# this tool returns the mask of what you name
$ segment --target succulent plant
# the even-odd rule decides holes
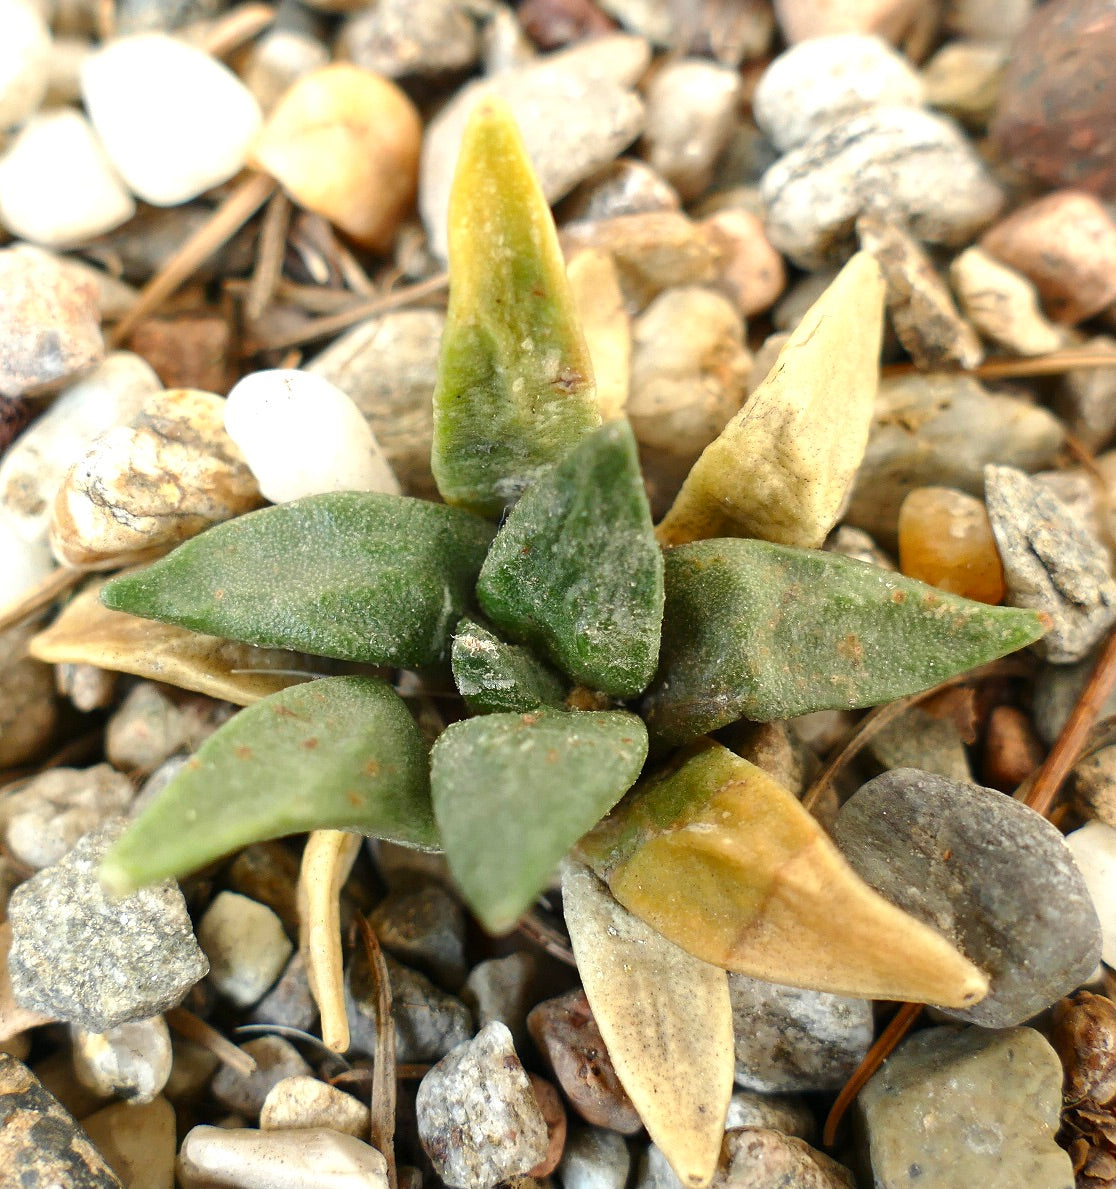
[[[485,100],[465,133],[450,209],[450,302],[435,400],[433,470],[445,504],[360,491],[316,495],[252,512],[202,533],[150,566],[107,582],[105,606],[226,639],[381,667],[383,674],[322,677],[261,697],[214,734],[109,853],[101,874],[117,890],[185,873],[251,842],[304,831],[339,830],[443,852],[464,899],[491,933],[511,930],[570,852],[567,911],[579,960],[590,938],[629,936],[624,929],[598,929],[602,912],[615,912],[656,939],[645,961],[685,961],[821,990],[965,1006],[985,993],[986,978],[936,932],[888,903],[854,875],[814,818],[770,776],[712,737],[730,724],[885,703],[1034,642],[1044,630],[1037,614],[975,603],[818,547],[836,520],[866,443],[881,333],[882,287],[872,258],[856,256],[792,336],[768,380],[703,455],[656,535],[631,428],[623,418],[603,424],[552,218],[507,109]],[[449,724],[430,742],[391,678],[401,668],[456,690],[442,705]],[[640,1092],[617,1006],[604,1003],[600,970],[582,975],[654,1138],[652,1094]],[[694,1149],[674,1137],[662,1146],[688,1184],[711,1176],[708,1120]]]

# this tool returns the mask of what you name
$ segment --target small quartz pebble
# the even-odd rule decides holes
[[[759,127],[782,153],[804,144],[823,124],[831,124],[878,106],[920,106],[923,96],[922,83],[905,58],[879,37],[855,33],[816,36],[792,46],[773,60],[758,82],[753,99],[754,116]]]
[[[621,1085],[583,990],[540,1002],[528,1015],[528,1028],[537,1048],[544,1054],[567,1099],[578,1114],[587,1122],[625,1134],[633,1134],[642,1127],[642,1122],[631,1101]]]
[[[524,1052],[529,1041],[526,1021],[528,1013],[539,998],[534,988],[538,977],[538,963],[530,951],[517,951],[504,957],[481,961],[470,970],[461,992],[462,999],[472,1011],[479,1028],[495,1020],[505,1024],[511,1031],[517,1052]]]
[[[1045,636],[1033,646],[1038,653],[1054,663],[1070,663],[1082,659],[1116,619],[1116,584],[1110,575],[1107,551],[1058,498],[1019,470],[1010,467],[989,465],[986,469],[986,505],[1004,568],[1008,604],[1044,612],[1051,620]]]
[[[919,10],[918,0],[831,0],[823,5],[815,0],[776,0],[775,7],[779,27],[788,42],[793,43],[813,38],[842,33],[876,34],[897,41],[908,29]]]
[[[796,1189],[856,1189],[856,1183],[851,1172],[827,1155],[811,1147],[800,1138],[786,1135],[775,1129],[760,1127],[748,1127],[726,1131],[713,1184],[736,1189],[772,1189],[776,1186],[792,1186]]]
[[[96,288],[91,281],[68,270],[48,253],[29,245],[0,249],[0,397],[13,397],[50,390],[99,364],[104,355]]]
[[[259,1000],[278,977],[294,949],[277,915],[265,905],[234,892],[222,891],[213,901],[199,922],[197,932],[198,942],[210,962],[210,982],[226,998],[238,1006],[247,1007]]]
[[[225,65],[201,51],[163,33],[141,33],[110,41],[86,60],[81,74],[85,107],[112,163],[135,194],[156,207],[180,204],[233,177],[244,165],[249,145],[261,125],[261,113],[254,97]]]
[[[136,205],[112,167],[86,118],[70,108],[57,108],[29,119],[0,160],[0,223],[14,236],[49,247],[77,245],[118,226],[133,216]]]
[[[105,734],[106,755],[116,767],[135,776],[148,776],[176,752],[190,744],[195,746],[201,743],[206,735],[196,703],[180,708],[164,687],[152,682],[142,682],[134,686],[109,720]]]
[[[731,1097],[726,1118],[726,1130],[745,1128],[764,1128],[777,1131],[788,1136],[794,1136],[810,1142],[816,1130],[814,1116],[805,1099],[796,1095],[783,1095],[763,1094],[749,1090],[737,1090]]]
[[[839,263],[851,253],[853,223],[866,210],[885,220],[906,224],[910,233],[921,242],[951,246],[963,244],[990,222],[1003,204],[1003,194],[959,129],[951,121],[915,107],[878,107],[814,132],[807,141],[787,154],[763,174],[762,191],[767,211],[767,232],[772,243],[803,269],[812,270]]]
[[[251,150],[251,162],[274,176],[297,203],[323,216],[366,247],[386,251],[415,196],[422,127],[420,114],[405,93],[385,78],[347,63],[336,63],[299,78],[279,101]]]
[[[353,1137],[324,1128],[264,1131],[250,1129],[196,1126],[185,1136],[179,1154],[176,1172],[180,1189],[388,1189],[387,1165],[382,1153]]]
[[[480,46],[476,25],[467,7],[458,0],[382,0],[372,7],[357,6],[357,11],[347,19],[339,34],[338,47],[341,56],[363,69],[391,78],[414,76],[437,76],[447,72],[467,70],[477,62]]]
[[[533,1090],[514,1049],[509,1030],[495,1021],[481,1030],[475,1038],[458,1046],[424,1076],[418,1088],[416,1103],[419,1138],[439,1177],[454,1189],[487,1189],[496,1183],[527,1172],[546,1157],[548,1144],[547,1127]]]
[[[655,73],[646,90],[646,116],[642,146],[649,163],[677,192],[685,202],[700,196],[709,186],[717,159],[725,147],[734,126],[741,82],[738,72],[703,59],[684,58],[666,64]]]
[[[896,225],[863,214],[855,224],[861,247],[873,255],[880,267],[887,287],[886,302],[892,325],[900,342],[919,368],[927,371],[954,366],[970,369],[976,367],[983,359],[983,347],[974,329],[959,313],[948,288],[917,241]]]
[[[0,131],[20,124],[36,110],[46,93],[51,37],[36,6],[26,0],[0,0]]]
[[[981,249],[1022,273],[1034,283],[1050,316],[1059,323],[1074,324],[1095,314],[1116,301],[1116,224],[1096,197],[1080,191],[1066,190],[1052,193],[1020,207],[989,230],[980,240]]]
[[[571,1128],[556,1174],[564,1189],[624,1189],[630,1173],[631,1157],[623,1137],[616,1132],[596,1127],[583,1125]]]
[[[279,503],[329,491],[374,491],[399,494],[399,485],[377,443],[367,421],[350,397],[317,374],[291,369],[257,371],[241,380],[230,392],[225,407],[225,430],[242,452],[266,499]]]
[[[420,208],[434,254],[444,260],[446,253],[446,215],[451,181],[466,120],[478,101],[488,94],[502,98],[517,113],[527,150],[546,196],[552,203],[617,155],[641,133],[644,120],[643,104],[629,89],[643,74],[649,62],[650,47],[640,38],[616,34],[597,38],[462,88],[429,124],[423,144],[420,189]]]
[[[355,1097],[316,1078],[302,1075],[285,1078],[274,1085],[268,1093],[260,1112],[259,1126],[262,1131],[286,1130],[321,1127],[360,1138],[369,1134],[370,1109]]]
[[[1052,1047],[1036,1030],[1018,1027],[997,1031],[949,1026],[924,1030],[906,1039],[865,1086],[856,1100],[876,1186],[917,1186],[921,1189],[956,1189],[960,1186],[1023,1187],[1030,1189],[1072,1189],[1074,1178],[1070,1158],[1055,1142],[1062,1100],[1062,1067]]]
[[[710,215],[702,220],[698,227],[718,250],[721,258],[717,282],[722,291],[732,298],[739,312],[746,318],[767,310],[781,295],[786,283],[786,271],[782,256],[769,242],[761,219],[750,211],[729,208]]]
[[[108,848],[124,831],[124,822],[116,819],[81,840],[62,860],[27,880],[13,893],[9,906],[13,940],[10,963],[13,989],[21,1005],[52,1015],[92,1031],[103,1032],[127,1021],[151,1017],[178,1003],[205,974],[209,964],[196,943],[181,892],[172,881],[163,881],[119,898],[109,898],[98,881],[98,866]]]
[[[606,220],[621,216],[666,210],[677,211],[682,204],[677,191],[648,164],[635,158],[622,157],[605,165],[579,185],[563,202],[560,208],[563,222]]]
[[[1088,889],[1101,924],[1102,938],[1102,959],[1107,965],[1116,967],[1116,829],[1100,821],[1094,820],[1067,835],[1066,840]]]
[[[949,1016],[994,1028],[1006,1028],[1032,1017],[1091,976],[1100,955],[1100,928],[1085,883],[1061,834],[1049,822],[1020,802],[995,791],[909,769],[895,769],[865,784],[839,811],[833,838],[857,874],[894,904],[938,929],[990,978],[990,993],[970,1009],[942,1009]]]
[[[957,256],[950,267],[950,280],[964,313],[981,333],[1011,353],[1024,356],[1041,355],[1058,350],[1064,343],[1065,333],[1047,321],[1039,307],[1037,291],[1030,281],[1020,273],[999,262],[979,247],[972,247]]]
[[[964,597],[995,605],[1003,601],[1005,590],[1004,574],[988,514],[982,501],[964,492],[944,487],[920,487],[909,493],[900,508],[898,523],[900,569],[903,574]]]
[[[1054,401],[1054,408],[1067,423],[1072,433],[1089,449],[1095,451],[1107,444],[1116,432],[1116,339],[1105,334],[1081,342],[1080,349],[1088,353],[1112,357],[1112,366],[1071,369],[1057,379],[1058,387]]]
[[[35,630],[35,625],[25,623],[0,633],[0,769],[21,764],[37,755],[47,742],[55,725],[57,715],[50,667],[28,656],[28,642]]]
[[[64,390],[50,406],[0,459],[0,508],[28,541],[45,540],[49,525],[51,505],[68,470],[103,431],[125,424],[140,411],[145,400],[162,389],[159,380],[146,361],[130,352],[112,352],[94,370]]]
[[[163,1017],[159,1015],[148,1019],[126,1022],[104,1033],[94,1033],[78,1028],[71,1029],[72,1057],[76,1077],[91,1090],[106,1097],[119,1097],[138,1104],[149,1103],[164,1089],[171,1070],[172,1054],[169,1030]]]
[[[456,992],[460,989],[468,969],[465,958],[465,916],[459,902],[436,882],[424,886],[392,891],[367,917],[382,946],[399,960],[424,973],[442,987]]]
[[[105,432],[71,469],[57,495],[52,509],[51,545],[62,564],[100,568],[114,567],[154,549],[176,544],[215,523],[253,509],[259,502],[259,488],[235,445],[223,428],[225,400],[213,394],[189,389],[178,389],[152,395],[128,425]]]
[[[80,1126],[21,1061],[0,1051],[0,1169],[5,1170],[4,1180],[15,1189],[52,1189],[71,1185],[76,1189],[122,1189],[121,1182]]]
[[[763,1092],[810,1091],[840,1088],[856,1068],[871,1043],[873,1034],[872,1010],[870,1001],[789,987],[730,972],[729,985],[735,1041],[736,1081],[739,1086]]]
[[[130,1189],[173,1189],[176,1140],[174,1109],[164,1097],[158,1096],[152,1102],[142,1105],[131,1103],[114,1103],[82,1119],[81,1124],[114,1171]]]
[[[60,861],[78,841],[113,815],[122,813],[133,799],[135,791],[129,779],[105,763],[86,769],[54,768],[0,790],[0,829],[10,853],[19,861],[36,870]]]
[[[256,1069],[246,1075],[227,1065],[222,1065],[212,1079],[211,1091],[215,1100],[227,1109],[255,1122],[273,1086],[291,1077],[311,1077],[313,1071],[295,1047],[287,1040],[278,1036],[266,1035],[250,1041],[239,1047],[255,1062]]]
[[[973,128],[984,129],[996,107],[1010,54],[1009,46],[1001,42],[958,40],[943,45],[924,66],[922,77],[927,104]]]

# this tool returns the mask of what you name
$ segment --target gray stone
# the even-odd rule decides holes
[[[460,989],[468,969],[465,957],[465,914],[459,902],[440,884],[430,883],[420,887],[390,892],[369,915],[369,921],[383,947],[399,960],[427,975],[443,988],[456,992]]]
[[[172,1068],[172,1048],[169,1030],[162,1015],[126,1023],[103,1033],[94,1033],[75,1028],[71,1030],[71,1055],[76,1076],[86,1087],[103,1096],[122,1098],[136,1105],[150,1103],[165,1087]]]
[[[570,1129],[556,1174],[564,1189],[624,1189],[630,1172],[631,1158],[627,1145],[620,1134],[603,1128],[581,1125]]]
[[[1039,736],[1048,746],[1052,745],[1065,725],[1097,661],[1097,653],[1095,652],[1077,664],[1061,665],[1044,664],[1040,667],[1035,680],[1033,708],[1033,720]],[[1113,690],[1099,709],[1097,717],[1104,718],[1116,715],[1116,690]]]
[[[1100,958],[1100,926],[1085,883],[1060,832],[1032,809],[997,791],[903,768],[869,781],[841,808],[834,829],[834,839],[855,871],[884,897],[941,932],[990,977],[989,995],[969,1009],[941,1009],[948,1017],[1003,1029],[1027,1020],[1088,979]]]
[[[1072,369],[1058,378],[1054,407],[1067,423],[1072,433],[1089,449],[1095,451],[1105,446],[1116,432],[1116,339],[1106,335],[1091,338],[1080,344],[1080,349],[1092,354],[1112,355],[1113,367]]]
[[[121,1183],[83,1130],[24,1064],[5,1053],[0,1052],[0,1167],[3,1183],[15,1189],[121,1189]]]
[[[726,1130],[745,1128],[764,1128],[777,1131],[788,1136],[795,1136],[808,1142],[812,1140],[816,1127],[814,1116],[804,1099],[794,1095],[770,1095],[748,1090],[738,1090],[731,1096],[726,1121]]]
[[[882,770],[912,768],[962,782],[971,780],[972,775],[965,743],[955,722],[949,718],[937,718],[919,707],[912,707],[874,736],[866,749]]]
[[[736,1081],[739,1086],[763,1092],[826,1090],[841,1087],[857,1066],[871,1044],[874,1033],[871,1002],[772,983],[730,972],[729,985],[735,1040]]]
[[[465,124],[475,104],[485,95],[496,95],[508,102],[517,116],[527,149],[547,197],[552,203],[615,156],[641,133],[644,118],[643,105],[630,89],[649,64],[649,47],[643,39],[616,35],[595,39],[462,88],[430,124],[424,140],[418,202],[432,250],[443,260],[446,255],[446,217],[450,185]]]
[[[255,1024],[274,1024],[303,1031],[312,1030],[319,1016],[318,1008],[310,989],[302,955],[296,951],[273,987],[251,1010],[249,1018]]]
[[[675,211],[680,209],[681,201],[676,190],[649,165],[636,159],[624,157],[609,163],[584,181],[563,202],[559,211],[562,222],[603,220],[628,215],[666,210]]]
[[[105,735],[106,754],[112,763],[121,770],[140,776],[148,776],[180,749],[197,747],[204,736],[195,704],[193,714],[189,704],[181,709],[166,688],[157,683],[144,681],[133,687],[110,718]]]
[[[905,1040],[862,1090],[856,1102],[875,1185],[929,1189],[956,1189],[960,1186],[981,1186],[987,1189],[1073,1189],[1074,1177],[1069,1155],[1054,1143],[1061,1109],[1062,1069],[1056,1053],[1037,1031],[1024,1027],[995,1031],[948,1026],[921,1031]]]
[[[1005,197],[965,137],[951,121],[912,107],[879,107],[817,131],[805,143],[785,155],[763,175],[762,189],[767,209],[767,232],[772,243],[803,269],[814,270],[842,262],[854,249],[852,230],[857,215],[867,212],[905,225],[918,241],[949,246],[963,245],[995,217]]]
[[[1003,566],[1008,604],[1040,611],[1051,618],[1045,636],[1032,647],[1052,663],[1072,663],[1082,659],[1116,620],[1116,584],[1110,574],[1107,550],[1054,494],[1020,471],[1007,466],[988,465],[985,469],[985,502]]]
[[[444,1183],[456,1189],[488,1189],[498,1182],[525,1173],[542,1161],[547,1152],[547,1128],[533,1089],[516,1054],[509,1029],[495,1021],[439,1061],[422,1079],[415,1099],[419,1136],[423,1147]]]
[[[286,91],[299,79],[313,71],[329,65],[331,58],[329,49],[308,30],[273,28],[254,43],[243,71],[244,83],[256,98],[265,114],[271,112]]]
[[[941,374],[896,377],[881,382],[865,457],[859,470],[845,521],[872,533],[886,548],[896,543],[899,506],[908,493],[916,487],[930,485],[951,486],[978,496],[984,491],[984,464],[996,462],[1030,471],[1052,466],[1065,434],[1062,426],[1049,412],[1014,397],[988,393],[974,378]]]
[[[478,1028],[496,1020],[505,1024],[511,1032],[517,1051],[523,1052],[529,1039],[526,1022],[527,1014],[538,1000],[537,988],[538,964],[534,955],[526,950],[513,953],[503,958],[483,960],[470,970],[461,991],[461,998],[473,1013]]]
[[[1113,733],[1113,723],[1111,717],[1094,728],[1083,753],[1072,769],[1068,782],[1076,805],[1084,817],[1096,819],[1111,827],[1116,827],[1116,738]]]
[[[289,1077],[312,1076],[314,1072],[293,1044],[281,1037],[270,1035],[251,1040],[239,1047],[256,1062],[256,1070],[246,1075],[227,1065],[222,1065],[214,1076],[210,1088],[213,1098],[228,1110],[255,1122],[269,1093],[275,1085]]]
[[[13,857],[37,870],[57,862],[84,836],[115,814],[123,813],[135,794],[130,780],[107,764],[99,764],[89,769],[54,768],[0,790],[0,829]]]
[[[384,955],[392,994],[392,1016],[395,1026],[396,1059],[401,1063],[436,1061],[469,1038],[474,1033],[470,1011],[460,999],[439,989],[423,975]],[[357,954],[347,972],[345,987],[346,1008],[351,1032],[351,1050],[373,1056],[376,1050],[376,997],[364,954]]]
[[[174,881],[166,880],[112,900],[98,881],[98,865],[109,847],[124,832],[125,822],[115,819],[80,841],[62,860],[27,880],[13,894],[8,908],[13,932],[11,971],[13,989],[19,1004],[99,1033],[123,1023],[156,1015],[179,1002],[208,971],[208,962],[195,941],[182,895]]]
[[[194,22],[217,16],[225,6],[225,0],[118,0],[114,8],[114,32],[118,36],[134,33],[156,31],[172,31]]]
[[[381,0],[377,4],[358,11],[343,24],[338,41],[338,54],[362,68],[390,78],[436,75],[470,69],[478,59],[480,47],[476,26],[461,0]]]
[[[749,1127],[726,1131],[717,1170],[712,1185],[719,1189],[856,1189],[856,1183],[850,1171],[823,1153],[816,1150],[799,1138],[786,1135],[775,1129]]]

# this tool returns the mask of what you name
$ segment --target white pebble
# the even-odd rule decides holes
[[[225,429],[242,452],[266,499],[279,503],[322,492],[353,490],[399,493],[400,487],[377,442],[367,421],[351,399],[322,377],[292,368],[261,371],[244,378],[229,393],[225,411]]]
[[[71,1029],[74,1070],[79,1081],[88,1088],[107,1097],[121,1097],[137,1104],[150,1103],[165,1086],[172,1067],[172,1052],[169,1030],[162,1015],[123,1024],[105,1033],[92,1033],[76,1027]]]
[[[38,108],[46,92],[48,77],[48,59],[50,48],[50,35],[40,15],[24,0],[0,0],[0,130],[18,125]]]
[[[46,539],[29,541],[24,538],[0,506],[0,609],[15,602],[31,590],[55,568],[55,563]]]
[[[370,1123],[370,1109],[353,1096],[314,1077],[302,1075],[284,1078],[270,1089],[260,1112],[259,1128],[265,1131],[304,1129],[323,1127],[359,1138],[368,1134]]]
[[[162,33],[145,33],[114,40],[88,59],[82,70],[83,98],[91,119],[114,165],[137,196],[157,206],[175,206],[233,177],[244,165],[249,145],[261,125],[261,112],[254,97],[229,69],[203,52]]]
[[[1067,835],[1066,840],[1084,879],[1100,921],[1102,933],[1102,959],[1107,965],[1116,967],[1116,830],[1096,819]]]
[[[113,168],[89,122],[74,109],[60,108],[36,115],[25,124],[0,161],[0,221],[14,236],[50,247],[63,247],[85,241],[125,223],[135,213],[135,203]]]
[[[197,940],[210,962],[209,978],[215,989],[238,1006],[247,1007],[258,1001],[278,978],[293,950],[278,916],[269,907],[240,894],[224,891],[215,898],[200,921],[197,930]]]

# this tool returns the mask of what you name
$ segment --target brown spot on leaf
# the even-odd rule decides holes
[[[243,760],[248,760],[254,758],[254,752],[248,745],[240,744],[234,749],[234,753],[237,758]]]
[[[301,744],[302,748],[309,750],[313,750],[318,747],[319,741],[316,737],[310,737],[303,740]]]
[[[864,657],[864,649],[860,638],[854,633],[850,633],[837,643],[837,652],[840,657],[855,664],[862,664]]]
[[[365,764],[363,770],[365,775],[373,778],[379,775],[381,770],[380,764],[377,760],[370,758]]]

